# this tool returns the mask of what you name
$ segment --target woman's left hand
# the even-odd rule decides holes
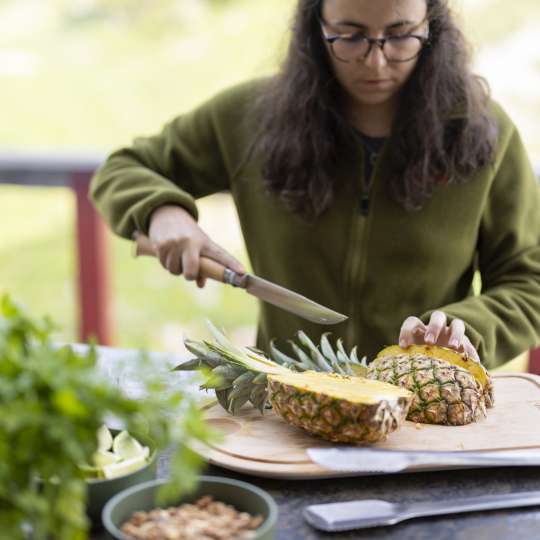
[[[479,356],[477,351],[465,334],[465,326],[462,320],[454,319],[448,326],[446,313],[440,311],[434,311],[431,316],[428,324],[426,326],[418,317],[410,316],[404,321],[400,330],[399,345],[405,348],[413,344],[418,344],[437,345],[450,348],[460,352],[464,352],[470,357],[479,362]]]

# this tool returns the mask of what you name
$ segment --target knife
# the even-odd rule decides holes
[[[239,274],[219,263],[206,257],[200,257],[200,273],[202,277],[208,278],[240,288],[244,289],[250,294],[262,300],[313,322],[320,324],[330,325],[342,322],[349,317],[323,306],[301,295],[283,287],[251,274]],[[133,236],[135,243],[135,256],[143,255],[157,257],[157,251],[150,239],[144,234],[136,232]]]
[[[385,500],[373,499],[311,505],[305,508],[303,512],[304,519],[311,525],[317,529],[329,532],[333,532],[372,527],[393,525],[412,518],[487,510],[514,508],[540,505],[540,491],[531,491],[518,493],[505,493],[447,500],[436,500],[420,502],[393,503]]]
[[[406,470],[411,466],[417,466],[433,468],[442,467],[465,468],[540,466],[540,453],[514,450],[500,451],[429,451],[393,450],[370,448],[346,447],[339,448],[308,448],[307,452],[312,461],[326,468],[337,471],[364,474],[394,473]]]

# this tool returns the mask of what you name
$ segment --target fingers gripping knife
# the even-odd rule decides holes
[[[202,277],[208,278],[240,288],[259,299],[311,321],[319,324],[330,325],[342,322],[349,317],[323,306],[299,294],[261,278],[251,274],[239,274],[219,263],[206,257],[200,257],[200,273]],[[135,233],[134,237],[135,243],[135,255],[157,256],[157,250],[149,238],[141,233]]]

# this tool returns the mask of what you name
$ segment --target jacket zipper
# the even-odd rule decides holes
[[[367,169],[366,162],[366,155],[364,152],[364,165],[363,170],[364,180],[362,183],[362,187],[359,206],[359,211],[361,216],[365,217],[369,214],[370,204],[370,195],[371,189],[374,179],[374,172],[378,154],[373,154],[369,156],[371,167],[371,175],[369,179],[366,178],[366,173]],[[366,180],[369,180],[367,184],[366,185]]]
[[[349,314],[349,323],[347,329],[347,338],[350,348],[356,344],[353,343],[356,320],[355,322],[356,291],[359,289],[359,284],[363,281],[366,266],[365,255],[365,251],[371,219],[369,219],[371,207],[371,197],[376,171],[376,166],[380,152],[372,162],[371,175],[369,179],[366,178],[367,166],[366,160],[367,158],[366,152],[362,151],[362,173],[363,177],[359,206],[355,208],[355,212],[353,216],[353,232],[351,240],[351,246],[358,246],[358,249],[354,249],[350,259],[349,288],[350,293],[349,298],[350,303]]]

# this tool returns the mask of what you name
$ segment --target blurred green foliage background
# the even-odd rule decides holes
[[[153,134],[170,118],[191,108],[230,84],[274,71],[286,49],[290,16],[295,2],[289,0],[0,0],[0,149],[97,150],[106,153],[142,134]],[[115,344],[124,347],[143,347],[155,350],[182,351],[181,339],[185,334],[197,339],[207,334],[203,322],[207,317],[227,329],[234,339],[247,343],[254,335],[257,307],[255,301],[241,292],[211,283],[203,290],[165,273],[153,259],[132,259],[129,243],[109,235]],[[0,292],[9,292],[37,314],[48,313],[61,324],[58,340],[77,341],[76,271],[74,224],[74,197],[68,189],[19,187],[0,184],[0,211],[3,233],[0,239]],[[491,82],[493,93],[517,122],[534,162],[540,163],[540,49],[536,44],[540,29],[540,3],[536,0],[521,0],[517,3],[500,0],[464,0],[452,2],[474,47],[476,69]],[[246,260],[234,210],[227,196],[219,195],[201,201],[201,224],[214,239],[237,256]]]

